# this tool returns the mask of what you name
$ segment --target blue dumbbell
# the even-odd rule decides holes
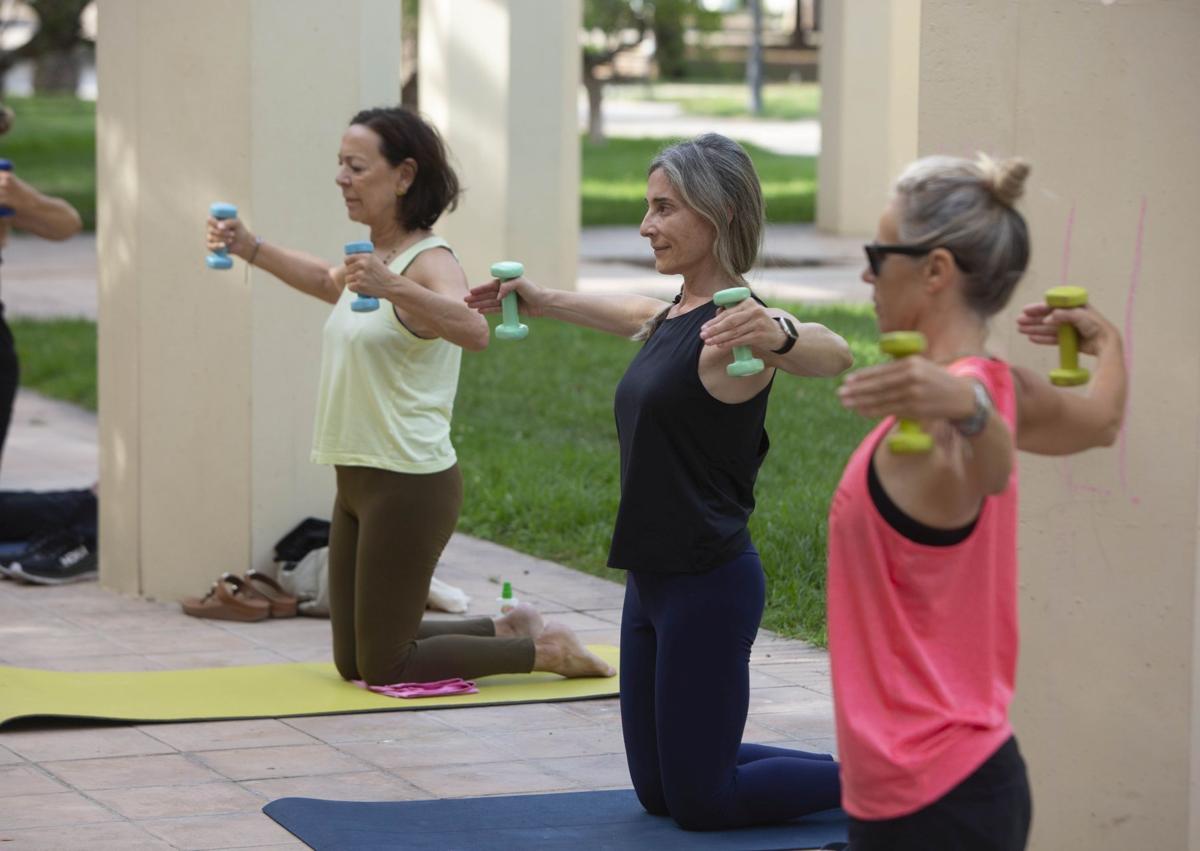
[[[0,218],[9,217],[13,216],[16,212],[13,208],[6,206],[0,206]],[[0,171],[13,171],[13,165],[11,161],[4,158],[0,158]]]
[[[220,270],[227,270],[233,267],[233,262],[225,247],[221,246],[211,251],[206,257],[206,264],[209,269]],[[236,219],[237,215],[237,206],[226,203],[218,202],[210,205],[209,215],[218,220]]]
[[[377,310],[379,306],[378,298],[359,294],[351,304],[351,309],[356,312],[369,312]],[[374,248],[372,241],[346,243],[344,250],[347,256],[355,254],[373,254]]]

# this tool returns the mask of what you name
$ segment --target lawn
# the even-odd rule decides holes
[[[749,117],[748,88],[745,82],[737,83],[669,83],[653,84],[645,83],[611,84],[605,87],[605,97],[609,98],[678,104],[686,114],[715,117]],[[763,113],[760,117],[765,119],[790,120],[818,119],[820,111],[820,85],[813,83],[772,83],[763,86]]]
[[[564,324],[533,319],[529,339],[519,344],[495,341],[485,353],[465,353],[452,433],[466,481],[466,499],[460,524],[461,531],[619,581],[623,575],[604,566],[618,495],[618,456],[611,404],[614,387],[638,344]],[[830,497],[850,452],[870,427],[868,422],[841,409],[833,395],[838,379],[801,379],[781,374],[775,382],[768,418],[772,447],[757,483],[758,506],[750,526],[768,573],[769,600],[764,626],[824,644],[824,581],[826,516]],[[13,324],[22,363],[23,386],[96,409],[95,326],[90,321],[18,321]],[[867,307],[791,308],[800,318],[824,323],[849,339],[858,365],[876,360],[874,316]]]
[[[593,145],[585,137],[582,142],[581,220],[583,225],[636,225],[645,214],[646,169],[656,154],[675,139],[632,139],[610,138],[602,145]],[[816,189],[816,157],[777,154],[748,143],[743,143],[759,175],[766,203],[767,220],[771,222],[811,222],[814,217]]]
[[[5,102],[16,112],[12,130],[0,138],[0,156],[12,160],[15,173],[47,194],[65,198],[81,213],[86,230],[94,230],[96,213],[95,174],[95,103],[67,96],[39,96],[28,98],[11,98]]]
[[[13,98],[9,103],[17,114],[13,129],[0,139],[0,156],[13,160],[15,172],[43,191],[69,200],[81,212],[87,230],[94,230],[96,213],[95,180],[95,104],[69,97],[39,96],[30,98]],[[599,147],[582,140],[581,225],[632,224],[639,222],[644,212],[645,170],[652,158],[670,139],[612,139]],[[767,216],[771,222],[805,222],[814,220],[817,163],[814,157],[779,155],[748,144],[746,148],[758,169],[767,203]],[[703,114],[736,114],[737,104],[736,87],[710,85],[697,87],[661,86],[656,91],[674,92],[696,89],[697,96],[679,97],[687,109],[710,110]],[[782,103],[786,113],[799,115],[819,92],[815,87],[792,85],[768,88],[768,105]]]

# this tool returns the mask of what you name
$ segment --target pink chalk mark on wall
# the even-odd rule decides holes
[[[1140,285],[1142,260],[1147,208],[1147,200],[1144,195],[1141,200],[1133,256],[1133,261],[1125,307],[1123,328],[1125,365],[1128,380],[1125,415],[1119,439],[1118,452],[1119,478],[1123,492],[1128,494],[1127,459],[1127,445],[1129,405],[1132,398],[1134,354],[1134,335],[1133,320],[1137,296]],[[1140,496],[1130,495],[1131,503],[1140,504]]]
[[[1112,496],[1111,490],[1094,485],[1078,482],[1074,479],[1069,456],[1064,456],[1058,461],[1064,489],[1070,494],[1086,494],[1104,496]],[[1060,285],[1069,285],[1069,277],[1071,246],[1076,216],[1076,206],[1073,201],[1066,220],[1064,243],[1060,271]]]

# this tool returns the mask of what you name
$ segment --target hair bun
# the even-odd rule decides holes
[[[1007,206],[1013,206],[1023,195],[1025,181],[1031,170],[1030,164],[1022,158],[1015,157],[997,161],[980,152],[977,159],[977,164],[981,171],[983,182],[996,200]]]

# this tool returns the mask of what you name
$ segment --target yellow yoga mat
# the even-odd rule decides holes
[[[0,726],[18,718],[49,717],[136,721],[140,722],[237,719],[577,700],[615,696],[618,692],[618,677],[566,679],[549,673],[499,675],[477,678],[478,694],[405,699],[382,696],[342,680],[331,663],[298,663],[142,672],[63,672],[0,666]],[[618,666],[618,649],[610,645],[593,645],[588,648],[614,667]]]

